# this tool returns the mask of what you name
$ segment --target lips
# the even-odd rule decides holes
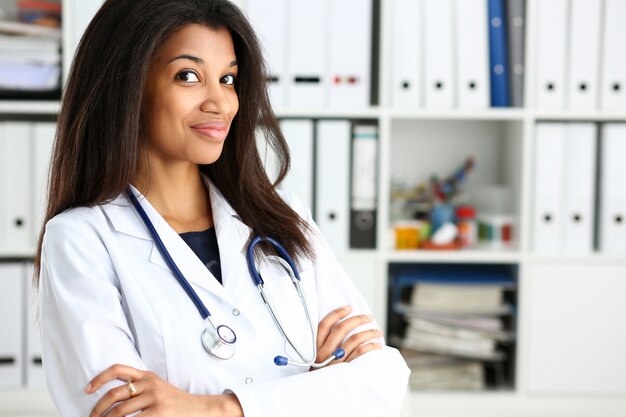
[[[217,140],[221,141],[225,139],[228,133],[228,127],[226,123],[222,121],[210,121],[196,124],[191,126],[194,131],[199,134],[210,139]]]

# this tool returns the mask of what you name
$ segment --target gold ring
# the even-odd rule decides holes
[[[133,398],[137,396],[138,395],[135,387],[133,381],[129,379],[127,383],[127,387],[129,392],[130,398]]]

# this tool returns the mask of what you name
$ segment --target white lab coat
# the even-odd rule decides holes
[[[44,238],[41,265],[40,297],[43,361],[49,391],[62,417],[86,417],[99,398],[123,381],[111,382],[90,396],[83,391],[89,380],[108,367],[117,363],[151,371],[180,389],[196,394],[236,393],[246,417],[399,416],[406,388],[409,371],[399,352],[389,347],[368,353],[352,361],[311,372],[296,366],[278,367],[272,362],[275,355],[293,354],[274,324],[247,270],[245,250],[251,232],[216,188],[205,178],[210,194],[214,221],[219,245],[223,282],[222,287],[185,243],[142,195],[137,195],[173,259],[211,313],[216,323],[229,325],[237,334],[237,352],[231,360],[219,360],[209,355],[202,346],[200,336],[206,325],[195,306],[169,270],[135,209],[122,194],[110,203],[90,208],[74,208],[58,215],[48,222]],[[371,313],[359,292],[339,264],[311,219],[309,211],[289,195],[285,199],[315,230],[312,239],[316,260],[301,265],[302,282],[316,333],[319,321],[331,310],[344,305],[353,306],[352,315]],[[285,274],[265,282],[280,312],[290,311],[281,315],[297,346],[310,355],[312,349],[311,338],[301,304],[289,279]],[[378,326],[374,323],[360,329]]]

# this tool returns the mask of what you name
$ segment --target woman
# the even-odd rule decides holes
[[[283,162],[279,182],[289,166],[288,151],[268,102],[262,60],[256,36],[239,10],[225,0],[107,0],[82,38],[65,90],[53,160],[46,225],[40,240],[38,256],[43,353],[48,388],[62,416],[124,416],[140,411],[147,416],[270,416],[398,415],[409,371],[397,350],[383,346],[382,336],[361,296],[338,264],[305,208],[289,195],[279,194],[265,175],[256,146],[255,131],[261,127]],[[275,238],[296,261],[308,313],[284,270],[260,261],[276,251],[268,242],[255,254],[267,288],[293,346],[287,343],[250,278],[245,253],[255,235]],[[313,373],[308,366],[277,366],[271,359],[281,355],[295,362],[324,361],[341,345],[346,355]],[[220,340],[204,338],[219,326],[225,332],[227,354],[221,355],[210,348]],[[184,287],[186,282],[199,301]],[[209,325],[203,308],[211,315]]]

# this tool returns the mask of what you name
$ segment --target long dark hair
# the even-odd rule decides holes
[[[137,176],[142,142],[146,140],[141,112],[148,69],[152,58],[161,44],[176,31],[189,24],[201,24],[213,29],[227,28],[231,34],[239,69],[239,79],[236,88],[239,99],[239,111],[233,122],[221,156],[215,163],[199,167],[207,174],[246,224],[257,234],[275,237],[294,257],[313,257],[312,249],[306,238],[307,224],[277,194],[275,187],[285,176],[289,168],[290,160],[287,146],[269,102],[267,90],[267,73],[258,41],[249,23],[239,8],[226,0],[107,0],[86,29],[78,47],[63,96],[52,160],[47,209],[44,223],[67,209],[80,206],[93,206],[110,201],[120,194]],[[266,175],[256,144],[256,132],[260,129],[280,161],[280,172],[277,180],[273,185]],[[38,286],[44,226],[40,233],[35,261],[34,285]]]

